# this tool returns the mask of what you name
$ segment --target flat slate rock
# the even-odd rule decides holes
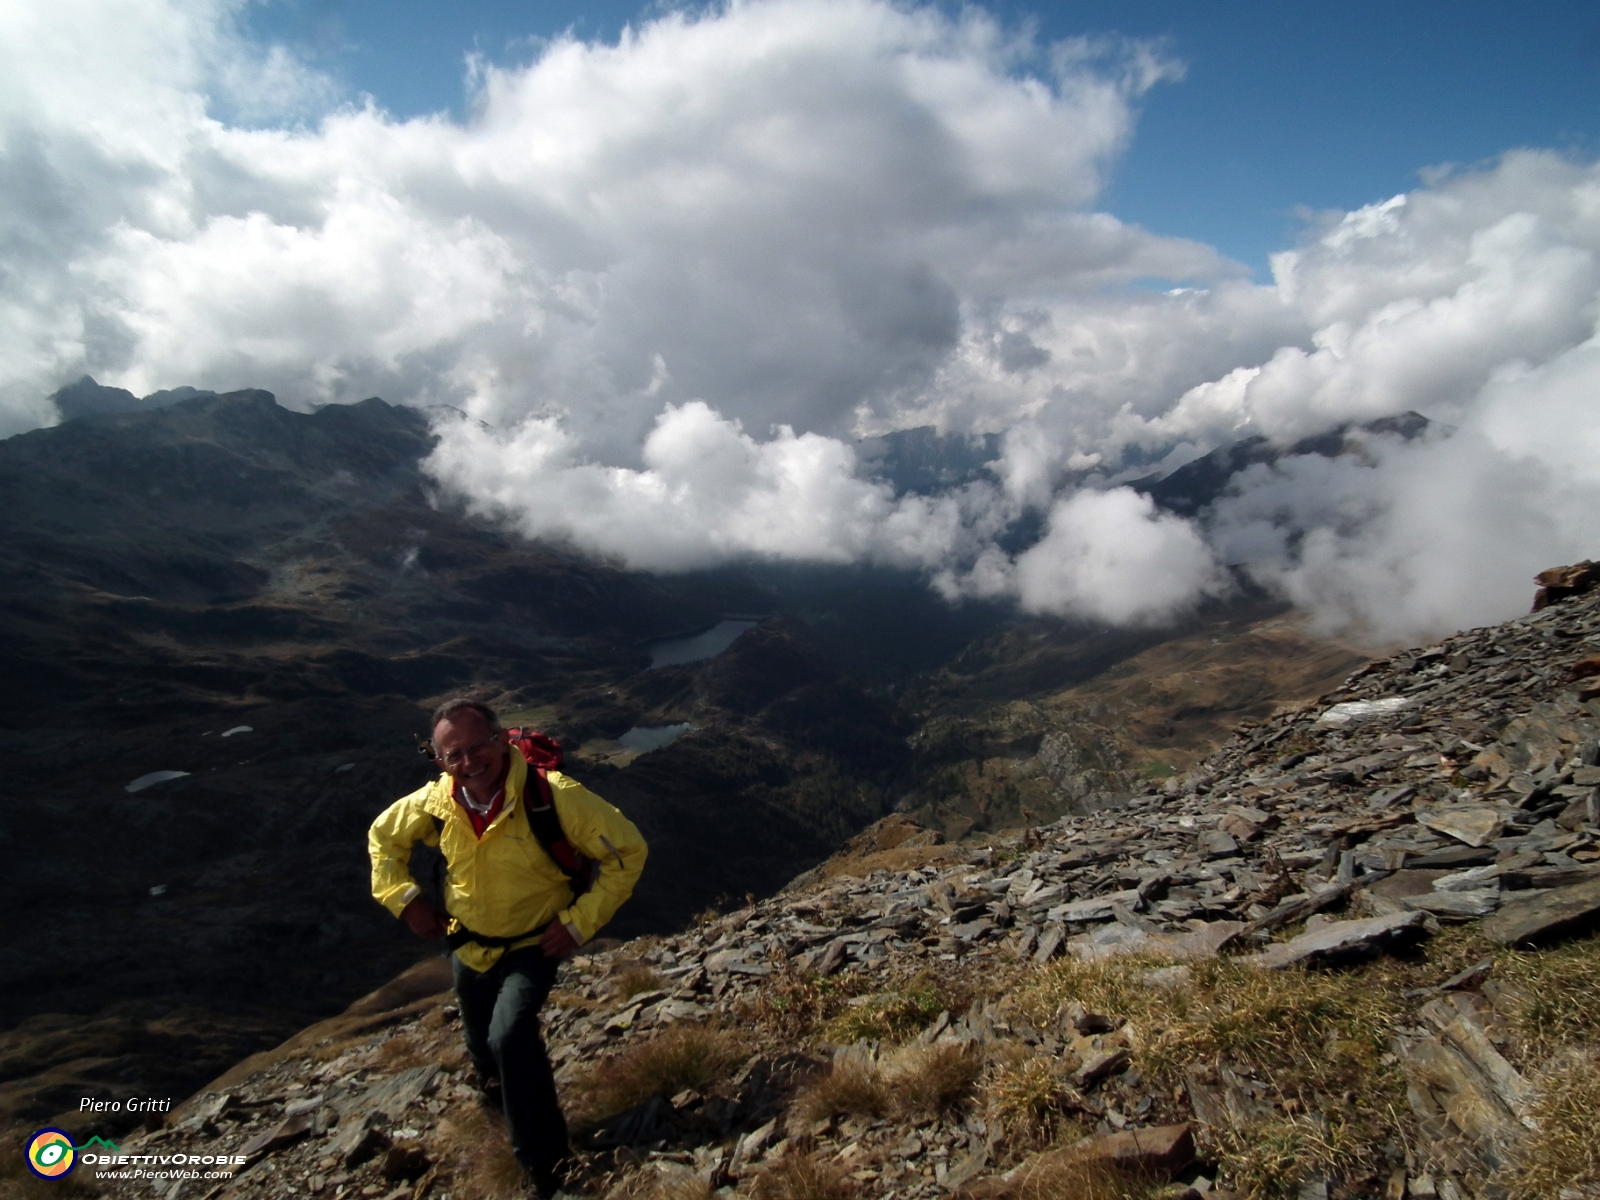
[[[1150,1177],[1169,1178],[1188,1167],[1196,1159],[1192,1123],[1178,1125],[1137,1129],[1091,1137],[1065,1149],[1062,1153],[1074,1160],[1099,1162],[1122,1171]]]
[[[292,1143],[310,1132],[311,1123],[305,1115],[297,1114],[282,1121],[272,1129],[257,1135],[244,1144],[239,1153],[247,1156],[274,1151]]]
[[[1131,889],[1078,900],[1049,910],[1046,918],[1053,922],[1085,923],[1112,919],[1117,904],[1132,907],[1142,901],[1137,889]]]
[[[1203,859],[1215,859],[1235,855],[1239,850],[1239,845],[1233,836],[1220,828],[1203,832],[1198,836],[1197,843],[1198,852]]]
[[[1600,920],[1600,877],[1548,891],[1539,896],[1506,904],[1496,913],[1482,922],[1481,931],[1491,940],[1504,945],[1519,945],[1533,943],[1579,929]]]
[[[371,1109],[383,1113],[390,1121],[397,1121],[401,1119],[407,1107],[422,1094],[440,1071],[440,1067],[434,1063],[404,1070],[383,1084],[374,1088],[368,1093],[367,1102]]]
[[[1474,848],[1481,848],[1500,836],[1504,830],[1504,820],[1496,809],[1487,805],[1439,805],[1417,814],[1417,823],[1454,838]]]
[[[1441,869],[1421,870],[1408,868],[1397,871],[1389,877],[1372,884],[1368,890],[1371,895],[1391,900],[1397,900],[1432,893],[1434,880],[1444,877],[1449,873]]]
[[[1246,957],[1243,961],[1265,969],[1280,969],[1300,962],[1336,958],[1380,948],[1394,941],[1425,935],[1428,916],[1420,911],[1406,911],[1366,919],[1343,921],[1329,921],[1287,942],[1274,945],[1258,955]]]
[[[1317,725],[1341,728],[1354,723],[1391,717],[1413,707],[1418,702],[1414,699],[1400,696],[1393,696],[1370,700],[1359,700],[1333,704],[1315,720]]]
[[[1478,847],[1459,845],[1418,855],[1408,855],[1405,862],[1406,869],[1456,868],[1492,864],[1497,860],[1498,850],[1492,846]]]
[[[1421,911],[1430,912],[1437,916],[1464,920],[1485,916],[1497,910],[1501,900],[1501,892],[1496,888],[1465,891],[1436,891],[1407,897],[1399,901],[1403,906]]]
[[[1072,1077],[1074,1082],[1080,1088],[1089,1087],[1111,1074],[1121,1071],[1130,1059],[1130,1053],[1126,1048],[1118,1047],[1110,1050],[1093,1052]]]

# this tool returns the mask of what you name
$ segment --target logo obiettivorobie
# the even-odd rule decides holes
[[[68,1134],[61,1129],[47,1128],[36,1131],[29,1140],[27,1148],[27,1158],[30,1169],[38,1176],[48,1179],[61,1178],[70,1173],[77,1162],[76,1148]]]

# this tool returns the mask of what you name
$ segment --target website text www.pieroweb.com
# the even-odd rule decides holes
[[[79,1145],[66,1131],[54,1127],[34,1131],[26,1145],[27,1164],[34,1175],[44,1179],[61,1180],[80,1170],[96,1180],[145,1180],[156,1182],[184,1179],[223,1180],[230,1178],[249,1160],[243,1154],[124,1153],[115,1142],[92,1136]]]

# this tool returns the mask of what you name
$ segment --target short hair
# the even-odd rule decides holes
[[[430,736],[441,722],[452,721],[461,714],[467,711],[475,712],[483,719],[492,732],[499,732],[502,728],[495,712],[486,703],[463,697],[457,697],[445,701],[433,711],[429,726]]]

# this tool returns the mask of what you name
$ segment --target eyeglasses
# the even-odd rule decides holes
[[[464,763],[472,756],[485,747],[495,742],[499,735],[491,734],[490,736],[462,749],[452,751],[445,754],[440,754],[435,747],[432,755],[435,759],[447,768],[454,768]]]

